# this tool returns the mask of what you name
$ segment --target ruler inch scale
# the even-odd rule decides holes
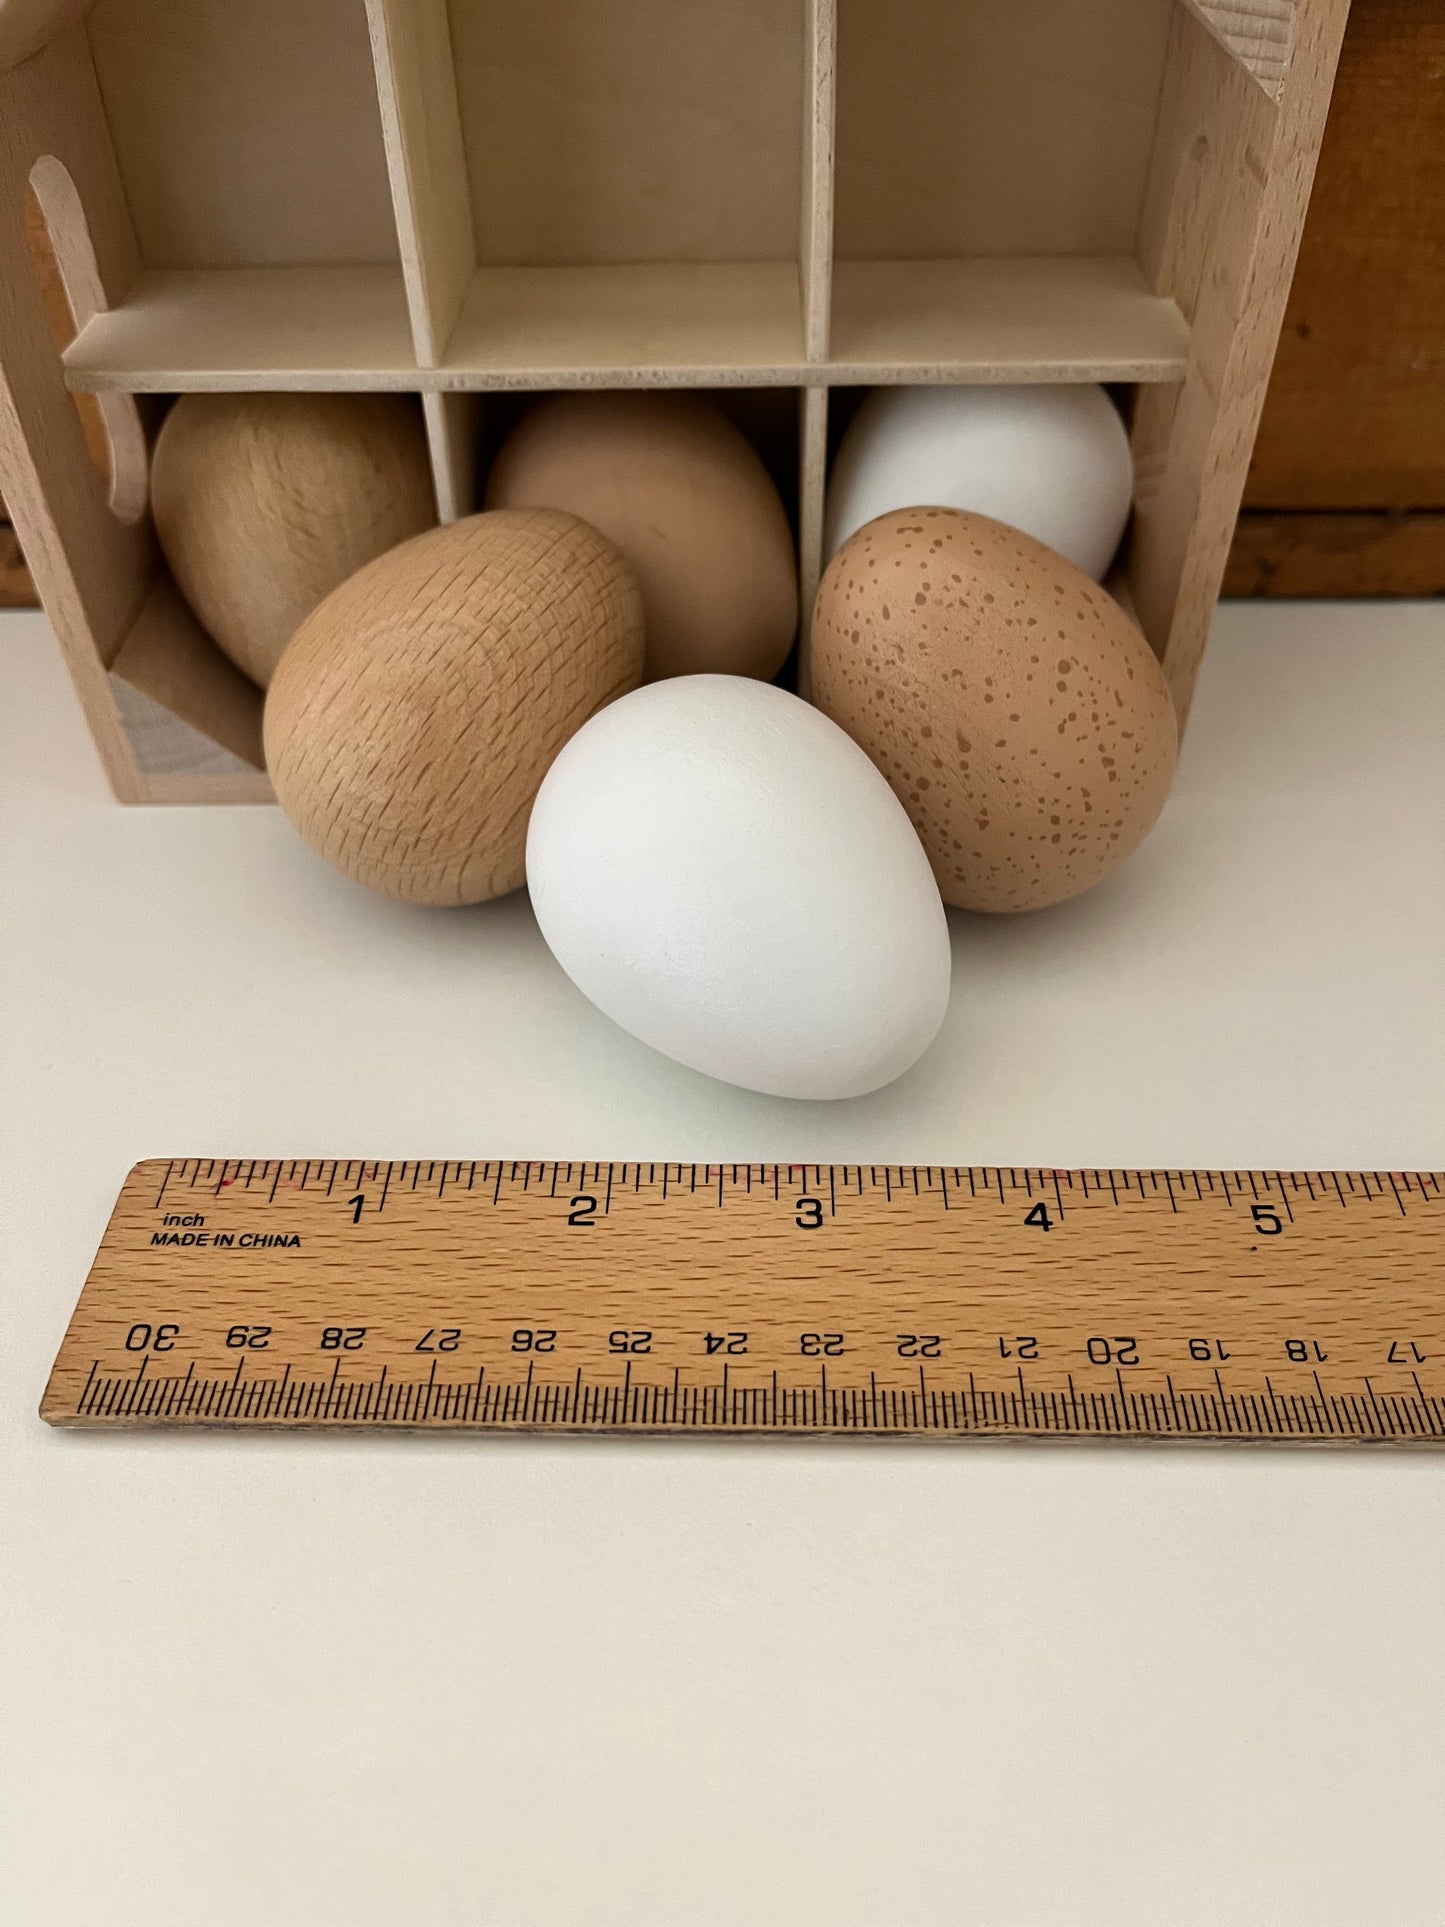
[[[1445,1174],[796,1164],[160,1159],[137,1164],[124,1184],[52,1370],[40,1414],[56,1426],[569,1433],[1445,1444]]]

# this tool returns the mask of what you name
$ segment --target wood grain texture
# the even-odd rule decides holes
[[[1223,576],[1313,176],[1348,0],[1317,0],[1300,10],[1290,64],[1277,106],[1194,17],[1180,10],[1174,23],[1142,242],[1143,261],[1159,292],[1173,294],[1191,325],[1190,369],[1176,391],[1142,389],[1135,416],[1136,513],[1125,573],[1146,634],[1163,661],[1181,718],[1185,718]]]
[[[424,429],[416,402],[384,395],[197,395],[182,396],[164,422],[152,461],[152,503],[158,537],[180,589],[211,636],[252,681],[264,689],[296,627],[332,589],[368,561],[434,524],[436,512]]]
[[[1445,1324],[1438,1285],[1445,1229],[1441,1174],[1122,1171],[837,1165],[173,1160],[137,1165],[122,1191],[52,1372],[40,1410],[49,1423],[117,1428],[142,1424],[866,1435],[1445,1442]]]
[[[639,683],[643,665],[642,599],[620,556],[600,535],[574,517],[548,510],[503,510],[463,520],[416,538],[353,575],[303,623],[272,681],[265,716],[265,756],[279,800],[305,839],[346,874],[382,893],[413,903],[448,905],[478,902],[521,887],[528,817],[542,778],[563,744],[597,709]]]
[[[641,595],[646,642],[645,681],[691,674],[742,675],[771,680],[783,665],[796,637],[799,605],[796,549],[786,509],[762,461],[743,433],[709,400],[687,393],[560,394],[540,401],[510,433],[491,468],[484,497],[486,508],[555,508],[577,516],[612,542],[632,573]]]
[[[1301,248],[1246,488],[1246,506],[1264,509],[1445,510],[1445,10],[1437,0],[1354,0]]]
[[[1153,287],[1174,297],[1192,333],[1183,381],[1136,397],[1132,434],[1135,474],[1135,516],[1122,569],[1146,634],[1161,659],[1170,649],[1203,494],[1204,470],[1219,413],[1221,390],[1244,290],[1277,114],[1261,91],[1193,16],[1179,13],[1173,30],[1141,238],[1142,269]]]
[[[1223,588],[1226,597],[1445,597],[1445,511],[1382,512],[1246,510],[1236,526]]]
[[[1255,78],[1271,98],[1278,98],[1290,60],[1298,0],[1183,0],[1229,52]]]

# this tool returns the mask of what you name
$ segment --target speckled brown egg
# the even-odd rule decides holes
[[[1162,670],[1141,632],[1109,594],[1071,563],[1028,535],[977,514],[942,507],[895,510],[860,529],[834,556],[818,592],[812,640],[813,701],[860,744],[888,778],[916,826],[947,904],[999,913],[1036,909],[1067,899],[1101,880],[1137,847],[1160,814],[1177,757],[1177,720]]]

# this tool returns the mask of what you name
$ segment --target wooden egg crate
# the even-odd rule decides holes
[[[858,386],[880,383],[1103,381],[1123,387],[1137,466],[1135,513],[1116,575],[1186,708],[1219,585],[1297,245],[1348,0],[589,0],[0,0],[0,479],[118,796],[130,801],[256,800],[270,794],[259,764],[260,696],[202,633],[165,575],[146,516],[146,442],[167,396],[204,388],[406,390],[421,397],[442,518],[475,508],[481,447],[518,390],[677,385],[729,391],[735,414],[765,445],[796,520],[805,607],[818,580],[826,454]],[[64,289],[46,288],[47,249]]]

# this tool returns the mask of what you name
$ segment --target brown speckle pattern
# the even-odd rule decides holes
[[[593,713],[640,682],[644,662],[641,597],[622,559],[601,535],[573,516],[550,510],[498,510],[424,534],[370,564],[332,593],[301,626],[283,656],[267,695],[265,754],[279,802],[305,839],[344,872],[379,892],[417,904],[456,905],[483,901],[522,885],[527,822],[543,776],[562,746]]]
[[[982,516],[943,507],[897,510],[860,529],[833,558],[818,593],[812,643],[813,699],[869,753],[903,802],[929,855],[944,901],[961,908],[1012,913],[1060,902],[1099,881],[1137,846],[1156,819],[1168,793],[1177,755],[1177,722],[1162,670],[1140,631],[1101,586],[1035,539]],[[886,569],[889,601],[878,593]],[[1036,641],[1042,629],[1054,647]]]

